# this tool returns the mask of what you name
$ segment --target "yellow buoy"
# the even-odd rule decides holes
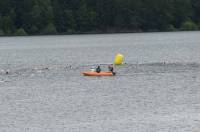
[[[121,65],[122,64],[124,60],[124,56],[121,54],[117,54],[115,57],[115,59],[114,64],[117,65]]]

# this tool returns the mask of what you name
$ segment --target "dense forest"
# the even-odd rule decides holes
[[[58,34],[88,33],[95,33],[118,32],[135,32],[158,31],[166,31],[189,30],[200,30],[200,0],[0,0],[0,35],[23,35]]]

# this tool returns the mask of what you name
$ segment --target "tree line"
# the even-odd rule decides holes
[[[88,33],[95,33],[118,32],[136,32],[159,31],[166,31],[189,30],[200,30],[200,15],[198,14],[200,11],[200,0],[0,0],[0,35],[23,35],[58,34]]]

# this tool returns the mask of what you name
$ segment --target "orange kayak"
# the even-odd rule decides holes
[[[88,71],[90,72],[83,72],[82,74],[85,76],[113,76],[115,75],[111,72],[99,72],[101,73],[94,72]]]

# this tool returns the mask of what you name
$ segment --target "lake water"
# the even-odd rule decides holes
[[[200,131],[200,32],[170,32],[168,33],[148,33],[114,34],[84,35],[52,36],[18,37],[0,37],[0,131],[9,132],[135,132],[184,132]],[[118,75],[111,77],[84,77],[80,73],[88,70],[93,66],[100,64],[103,70],[107,70],[107,64],[113,63],[114,57],[116,53],[122,53],[125,57],[125,64],[121,66],[116,66],[115,69]]]

